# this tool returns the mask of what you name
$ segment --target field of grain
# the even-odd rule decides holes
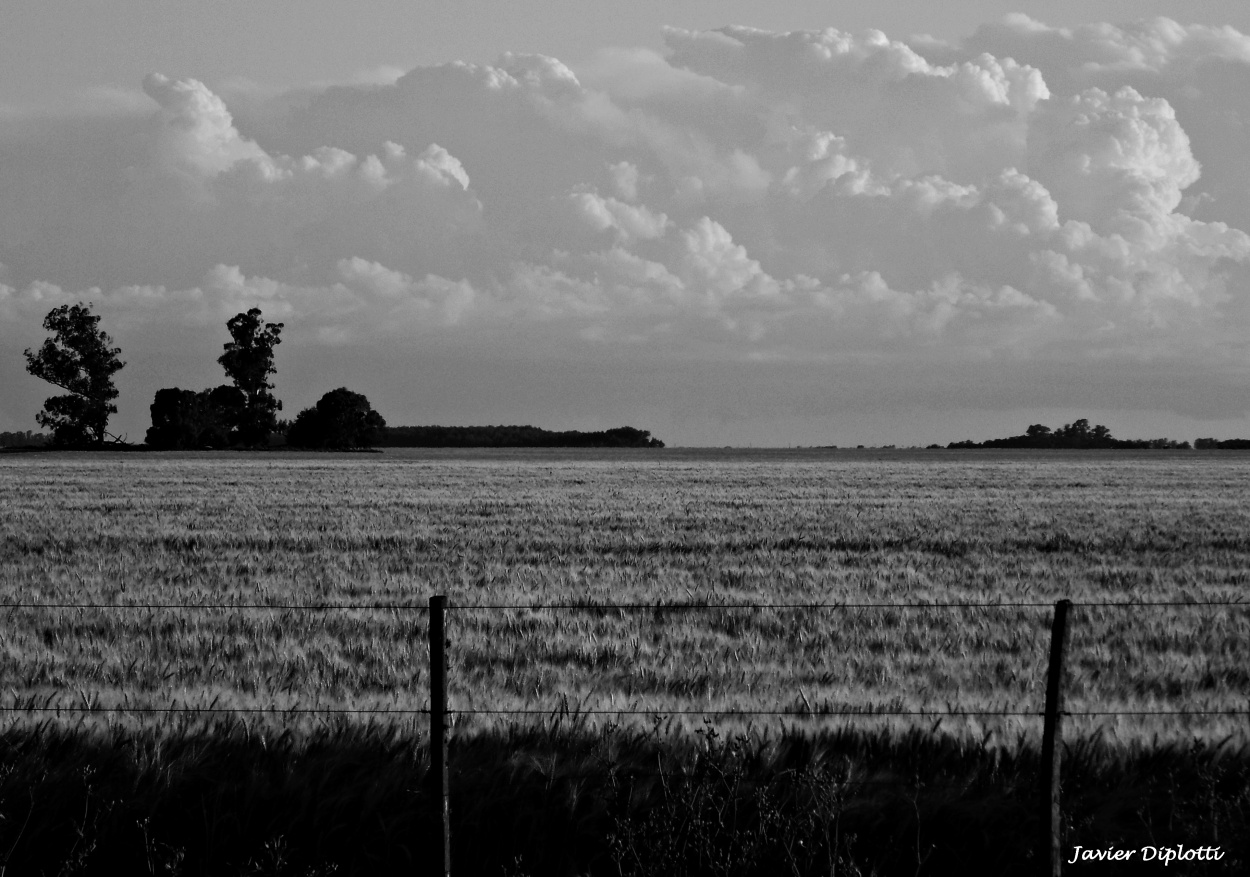
[[[0,456],[0,579],[3,706],[45,710],[11,713],[6,722],[44,721],[55,706],[296,710],[271,722],[314,721],[298,710],[372,710],[361,718],[421,728],[427,703],[426,602],[433,593],[450,597],[451,703],[461,730],[527,718],[488,710],[589,711],[597,719],[649,723],[651,712],[699,728],[706,710],[730,725],[827,727],[832,723],[933,727],[941,712],[1006,713],[943,718],[942,729],[1014,739],[1036,729],[1042,701],[1052,602],[1065,596],[1080,604],[1173,601],[1173,606],[1077,605],[1072,615],[1068,708],[1074,713],[1245,711],[1250,700],[1250,606],[1202,605],[1250,599],[1250,456],[1226,452],[671,451],[389,451],[378,454],[9,454]],[[1244,716],[1075,716],[1069,733],[1101,732],[1109,740],[1248,739]],[[159,723],[167,714],[109,714],[108,722]],[[344,609],[226,608],[231,604],[348,606]],[[32,603],[95,604],[95,608],[27,608]],[[847,710],[891,714],[884,718],[844,717]],[[785,608],[798,604],[851,604],[826,608]],[[771,716],[773,710],[830,717]]]

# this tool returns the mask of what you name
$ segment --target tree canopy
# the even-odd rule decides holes
[[[218,361],[234,384],[244,395],[244,406],[238,422],[237,438],[240,443],[248,445],[263,444],[277,425],[276,412],[281,410],[281,402],[272,395],[273,384],[267,379],[277,371],[274,365],[274,347],[281,343],[280,334],[284,323],[262,323],[260,308],[253,308],[244,313],[237,314],[226,323],[233,340],[224,345],[224,351]]]
[[[245,403],[243,392],[234,386],[222,385],[211,390],[195,391],[172,388],[159,389],[150,408],[152,423],[146,434],[145,443],[151,448],[165,450],[227,447],[233,444]]]
[[[106,439],[108,418],[118,410],[112,402],[118,395],[112,376],[126,364],[119,359],[120,348],[112,347],[113,339],[99,327],[100,317],[91,312],[91,305],[80,304],[62,305],[53,309],[44,319],[43,326],[52,334],[36,352],[28,348],[24,352],[29,373],[66,391],[67,395],[50,397],[36,416],[39,425],[52,430],[53,444],[60,446],[102,445]]]
[[[365,396],[342,387],[325,393],[315,405],[300,412],[287,432],[287,443],[292,446],[310,448],[344,449],[370,447],[377,442],[380,432],[386,425],[381,415],[374,411]]]

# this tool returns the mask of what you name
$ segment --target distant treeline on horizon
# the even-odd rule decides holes
[[[650,436],[650,432],[626,426],[597,432],[551,431],[531,426],[408,426],[386,427],[379,429],[375,445],[382,447],[505,447],[664,448],[664,442]]]
[[[380,428],[374,445],[385,447],[469,448],[474,447],[502,447],[664,448],[665,444],[645,430],[623,427],[597,432],[551,431],[531,426],[400,426]],[[1230,439],[1198,438],[1192,443],[1163,438],[1128,440],[1115,439],[1105,426],[1088,427],[1088,421],[1079,420],[1056,431],[1039,424],[1031,425],[1025,434],[980,442],[966,440],[947,444],[949,449],[1189,449],[1206,450],[1250,450],[1250,439]],[[0,448],[51,448],[51,435],[28,431],[0,431]]]
[[[651,436],[650,432],[626,426],[595,432],[553,431],[531,426],[399,426],[378,428],[372,445],[383,447],[451,447],[458,448],[481,447],[524,447],[547,448],[570,447],[595,448],[664,448],[664,442]],[[48,447],[52,444],[50,435],[29,431],[0,432],[0,448],[19,448]]]
[[[1172,449],[1231,450],[1250,449],[1250,439],[1236,439],[1221,441],[1211,438],[1198,438],[1192,446],[1188,441],[1178,441],[1166,438],[1142,439],[1116,439],[1104,425],[1090,426],[1088,419],[1080,419],[1054,430],[1042,424],[1031,424],[1024,434],[977,443],[970,440],[950,443],[947,447],[953,449],[1003,448],[1030,449]]]
[[[51,435],[29,431],[7,431],[0,433],[0,448],[29,447],[44,447],[49,445],[51,441]]]

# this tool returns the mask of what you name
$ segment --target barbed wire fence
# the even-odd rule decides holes
[[[445,596],[436,595],[425,605],[401,602],[297,602],[257,601],[108,603],[60,601],[19,601],[0,603],[0,610],[135,612],[298,612],[302,613],[385,612],[424,615],[428,620],[430,704],[428,708],[209,706],[104,705],[90,702],[90,694],[80,693],[80,705],[52,702],[54,695],[47,695],[42,705],[34,695],[23,704],[21,693],[11,688],[12,703],[0,706],[0,715],[34,714],[77,715],[124,713],[155,715],[271,714],[277,716],[429,716],[430,737],[430,791],[440,806],[442,826],[442,873],[450,874],[450,793],[449,748],[453,717],[495,717],[642,716],[654,719],[677,716],[813,719],[830,718],[1041,718],[1043,722],[1039,792],[1043,834],[1038,847],[1048,856],[1054,873],[1059,873],[1061,829],[1060,764],[1063,718],[1250,716],[1250,696],[1245,709],[1068,710],[1065,703],[1069,641],[1069,617],[1071,609],[1156,610],[1250,609],[1250,602],[1237,600],[1115,601],[890,602],[710,603],[705,600],[610,603],[586,599],[569,602],[450,604]],[[909,611],[989,609],[1052,610],[1045,706],[1039,709],[963,709],[949,705],[946,709],[898,709],[869,706],[832,707],[828,703],[784,708],[676,709],[670,707],[597,709],[578,706],[570,713],[566,696],[556,708],[451,708],[448,615],[472,612],[651,613],[658,623],[668,614],[693,612],[886,610]],[[629,776],[673,776],[673,772],[630,770]],[[866,780],[855,784],[894,785],[894,781]]]

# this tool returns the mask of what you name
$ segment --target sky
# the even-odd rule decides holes
[[[141,441],[157,388],[217,386],[228,318],[253,306],[284,326],[274,382],[288,418],[340,385],[365,394],[391,424],[529,424],[554,429],[645,428],[671,445],[914,445],[1003,436],[1086,417],[1127,438],[1250,437],[1250,3],[1243,0],[864,3],[805,0],[510,0],[215,0],[7,0],[0,35],[0,430],[29,429],[51,387],[26,374],[22,350],[43,343],[42,318],[56,305],[90,301],[125,359],[113,432]]]

